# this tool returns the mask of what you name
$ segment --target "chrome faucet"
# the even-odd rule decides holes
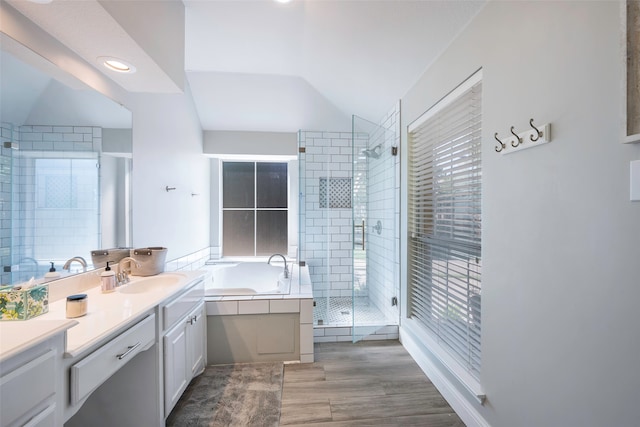
[[[86,272],[87,267],[87,263],[85,259],[80,256],[76,256],[72,258],[68,260],[67,260],[63,267],[63,270],[68,270],[70,273],[71,265],[73,262],[77,262],[82,266],[83,270],[83,272]]]
[[[116,276],[117,278],[118,285],[122,285],[127,283],[130,281],[129,276],[131,272],[131,263],[133,263],[136,267],[140,267],[140,264],[134,259],[130,257],[123,257],[118,263],[118,272]],[[129,264],[129,269],[125,268],[124,264],[128,262]]]
[[[284,262],[284,278],[289,278],[289,272],[286,259],[284,255],[277,253],[272,255],[271,255],[268,260],[267,262],[269,265],[272,259],[272,258],[277,256],[282,257],[282,258]]]

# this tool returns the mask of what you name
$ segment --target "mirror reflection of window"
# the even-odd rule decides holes
[[[59,270],[65,261],[75,256],[86,254],[100,245],[99,156],[94,152],[59,152],[17,151],[14,159],[13,176],[15,192],[13,238],[14,255],[20,260],[28,260],[20,263],[14,274],[13,281],[24,281],[44,275],[43,270],[53,261]]]
[[[78,256],[86,258],[90,270],[90,250],[130,246],[132,233],[131,228],[130,176],[132,157],[132,117],[130,111],[87,86],[64,71],[53,67],[50,62],[4,34],[0,33],[0,176],[0,233],[2,246],[0,252],[0,284],[17,284],[32,279],[42,279],[53,261],[59,272],[68,259]],[[52,164],[59,161],[72,162],[65,172]],[[69,273],[82,272],[81,265],[74,263]],[[17,170],[22,161],[31,165]],[[39,184],[35,188],[36,170]],[[95,168],[99,160],[100,169]]]

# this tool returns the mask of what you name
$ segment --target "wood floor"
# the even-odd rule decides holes
[[[285,365],[280,422],[280,426],[299,426],[303,425],[324,426],[386,426],[457,427],[465,425],[451,408],[398,341],[366,341],[355,344],[349,343],[315,343],[315,363]]]

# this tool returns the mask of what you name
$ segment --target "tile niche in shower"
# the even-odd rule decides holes
[[[319,196],[320,208],[345,209],[350,209],[352,206],[352,182],[351,178],[331,178],[321,177],[319,184]]]

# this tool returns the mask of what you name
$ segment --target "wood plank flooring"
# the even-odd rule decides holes
[[[460,427],[464,424],[420,369],[415,362],[398,341],[365,341],[358,343],[315,343],[315,363],[285,365],[280,425],[292,427],[306,425],[333,427],[340,426],[385,426]]]

